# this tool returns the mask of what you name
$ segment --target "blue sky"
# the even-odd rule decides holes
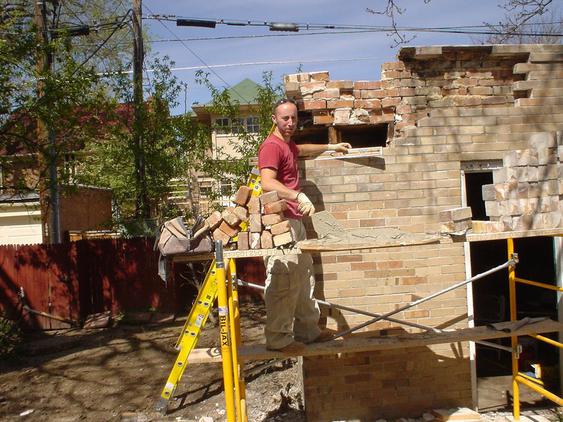
[[[214,29],[193,27],[179,27],[173,22],[145,19],[142,24],[152,40],[150,55],[167,56],[175,62],[175,68],[194,67],[210,73],[210,81],[219,88],[232,86],[247,77],[260,83],[263,71],[272,71],[274,82],[280,81],[284,74],[295,73],[300,65],[303,71],[329,70],[331,79],[362,80],[379,80],[381,63],[396,60],[399,47],[392,48],[393,40],[384,33],[339,34],[301,35],[319,31],[300,31],[297,36],[287,36],[288,32],[270,32],[267,27],[246,27],[219,25]],[[307,24],[324,24],[390,26],[388,17],[368,13],[365,8],[380,9],[385,2],[381,0],[335,1],[311,0],[286,0],[282,2],[250,0],[241,1],[213,0],[207,2],[143,0],[143,16],[154,14],[227,21],[293,22]],[[484,22],[497,22],[502,19],[504,12],[495,0],[432,0],[428,5],[422,0],[402,0],[400,5],[407,10],[397,18],[400,26],[430,27],[480,25]],[[413,46],[432,45],[463,45],[476,43],[475,37],[459,34],[418,33],[416,38],[408,44]],[[196,84],[194,75],[196,70],[174,70],[174,75],[187,84],[187,105],[197,102],[204,103],[211,99],[207,89]],[[197,38],[238,37],[250,35],[261,37],[206,40],[196,40]],[[184,112],[184,98],[173,114]],[[265,62],[265,64],[241,65],[235,64]],[[182,42],[172,41],[178,39],[187,40]],[[222,67],[212,67],[218,65],[230,65]]]

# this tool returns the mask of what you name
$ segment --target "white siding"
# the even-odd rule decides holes
[[[25,205],[15,204],[11,206],[4,206],[0,207],[0,245],[11,244],[35,244],[42,243],[42,229],[40,211],[38,205]]]

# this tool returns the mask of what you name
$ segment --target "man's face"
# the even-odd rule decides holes
[[[272,119],[282,136],[286,139],[291,138],[297,127],[297,108],[293,103],[288,102],[280,105],[275,109],[275,113],[272,115]]]

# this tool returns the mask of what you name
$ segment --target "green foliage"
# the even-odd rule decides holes
[[[11,320],[6,318],[0,313],[0,358],[5,359],[15,356],[19,346],[22,342],[22,335],[21,331],[15,322]]]

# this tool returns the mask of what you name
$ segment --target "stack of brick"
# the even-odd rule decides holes
[[[294,241],[289,222],[283,214],[287,207],[285,200],[279,198],[277,192],[269,192],[258,196],[252,196],[252,188],[243,185],[237,192],[233,200],[235,206],[226,208],[221,214],[218,210],[211,214],[206,220],[208,227],[212,230],[214,240],[221,240],[224,245],[237,238],[237,246],[238,250],[259,249],[267,249],[287,245]],[[241,223],[247,223],[244,231],[241,227]]]
[[[521,150],[512,151],[503,157],[503,168],[493,171],[493,184],[482,186],[482,192],[487,214],[490,218],[491,222],[474,222],[474,232],[492,232],[558,228],[563,226],[562,211],[563,185],[561,181],[563,174],[563,167],[561,163],[562,143],[560,134],[546,132],[533,135],[530,139],[529,148]]]
[[[464,233],[472,228],[472,220],[471,222],[472,213],[471,208],[467,207],[460,207],[462,208],[457,208],[445,210],[440,212],[439,216],[441,224],[441,232],[446,233]]]

